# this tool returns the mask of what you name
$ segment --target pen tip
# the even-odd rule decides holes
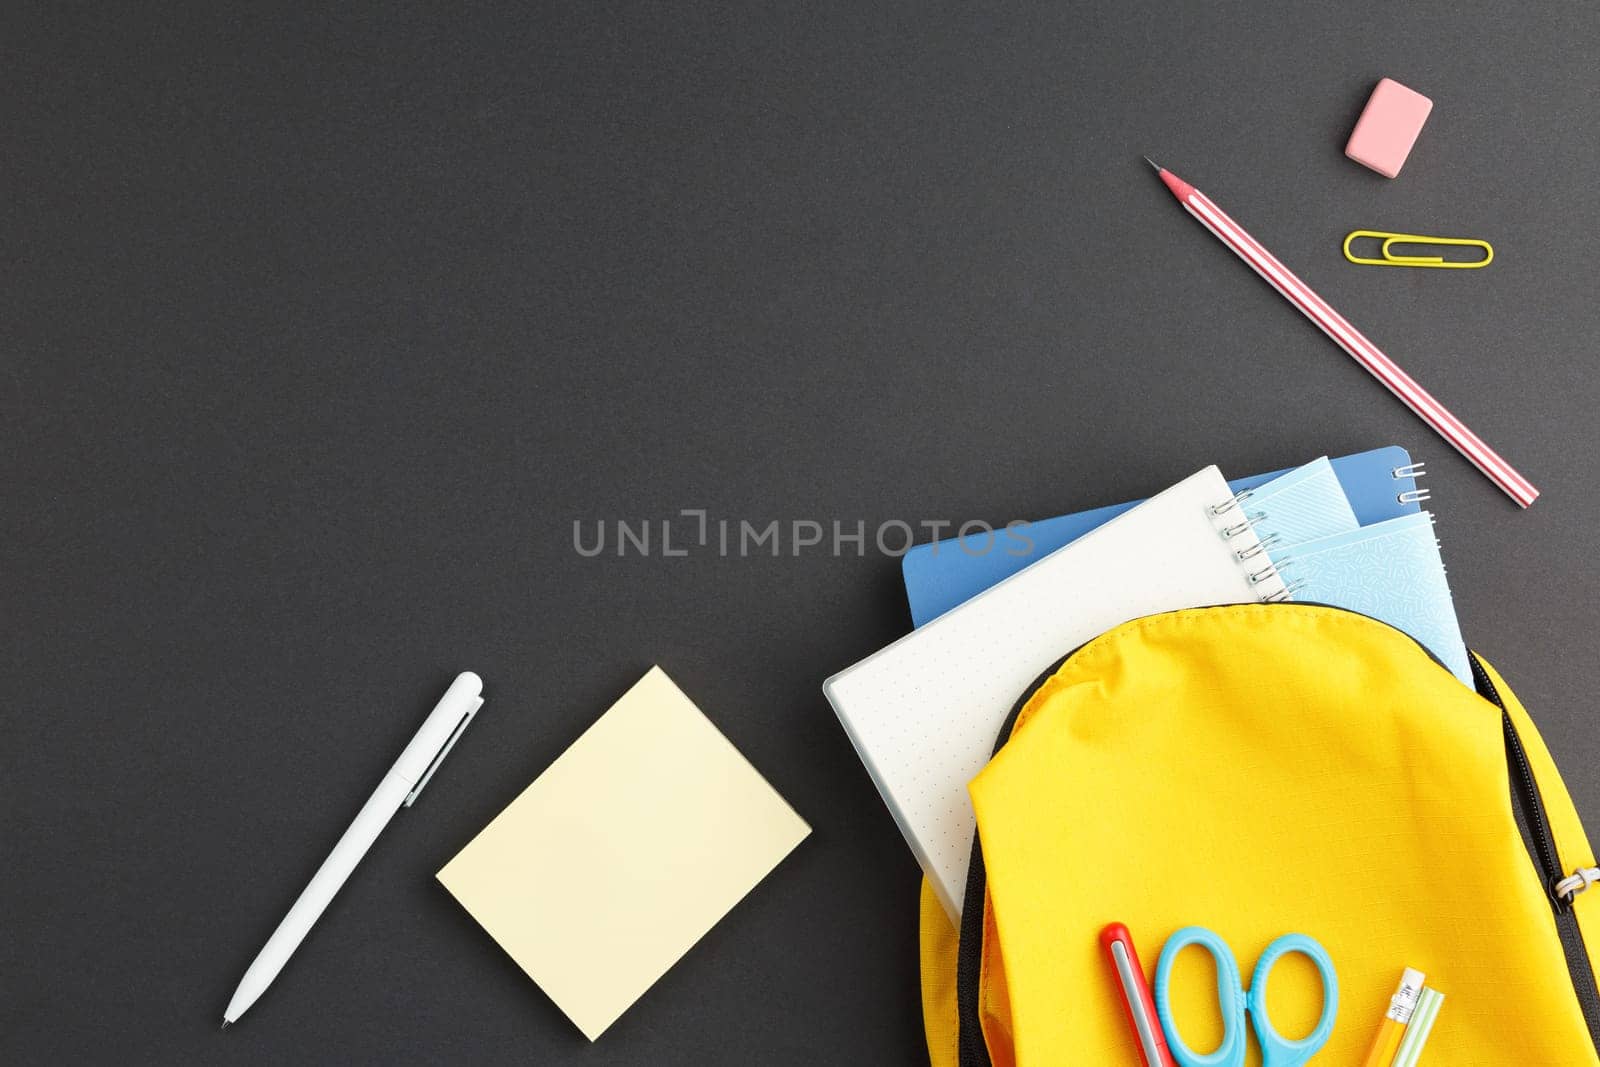
[[[224,1018],[220,1026],[220,1030],[224,1031],[231,1025],[231,1021],[225,1018]]]
[[[1163,169],[1160,165],[1156,163],[1147,156],[1143,156],[1144,160],[1158,173]]]

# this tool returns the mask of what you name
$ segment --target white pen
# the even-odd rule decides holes
[[[309,882],[247,970],[224,1011],[223,1029],[242,1016],[270,985],[385,826],[401,806],[411,806],[482,704],[482,681],[476,674],[466,672],[459,674]]]

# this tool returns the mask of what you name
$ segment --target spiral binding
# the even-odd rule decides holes
[[[1417,461],[1391,470],[1391,477],[1397,480],[1407,478],[1414,479],[1426,475],[1425,462]],[[1413,489],[1398,493],[1396,498],[1401,504],[1418,503],[1430,499],[1431,491],[1427,489]]]
[[[1222,502],[1207,507],[1207,514],[1214,519],[1221,518],[1237,510],[1241,516],[1238,520],[1219,528],[1218,533],[1227,542],[1247,531],[1267,517],[1265,511],[1244,511],[1242,505],[1251,495],[1251,490],[1245,490]],[[1238,563],[1247,564],[1259,557],[1280,540],[1279,534],[1271,534],[1246,548],[1233,550],[1233,556]],[[1278,568],[1267,558],[1259,569],[1246,569],[1246,576],[1250,585],[1255,586],[1278,576]],[[1287,599],[1286,587],[1260,598],[1264,603]]]
[[[1253,527],[1253,523],[1247,518],[1238,522],[1225,527],[1220,532],[1224,540],[1230,540],[1240,534],[1245,532]]]
[[[1220,504],[1212,505],[1208,508],[1208,512],[1214,517],[1220,517],[1246,501],[1253,494],[1254,490],[1248,489],[1239,492]]]
[[[1226,541],[1250,529],[1268,517],[1266,511],[1256,511],[1254,512],[1243,512],[1240,520],[1222,528],[1221,534]],[[1223,513],[1229,510],[1225,508]]]
[[[1290,600],[1307,583],[1302,579],[1297,579],[1285,583],[1284,588],[1278,592],[1266,598],[1266,602],[1280,602]]]
[[[1240,518],[1222,527],[1218,531],[1224,540],[1231,540],[1268,518],[1265,510],[1249,511],[1242,506],[1253,496],[1254,490],[1243,490],[1224,501],[1207,507],[1210,517],[1219,519],[1238,511]],[[1307,584],[1304,579],[1284,577],[1283,572],[1293,566],[1294,558],[1290,556],[1275,563],[1269,561],[1261,569],[1246,571],[1250,585],[1258,585],[1276,576],[1283,582],[1282,589],[1261,599],[1265,602],[1279,602],[1289,600]],[[1273,532],[1247,548],[1233,551],[1235,561],[1247,563],[1263,555],[1282,541],[1279,534]],[[1394,480],[1419,478],[1426,475],[1425,462],[1418,461],[1391,469],[1391,476]],[[1431,490],[1415,488],[1397,493],[1396,498],[1401,504],[1418,503],[1431,499]]]
[[[1281,542],[1281,535],[1276,532],[1258,540],[1257,544],[1243,550],[1238,550],[1234,552],[1235,559],[1244,563]]]
[[[1249,573],[1247,577],[1251,585],[1257,585],[1273,577],[1277,576],[1278,569],[1268,561],[1268,565],[1257,571]]]

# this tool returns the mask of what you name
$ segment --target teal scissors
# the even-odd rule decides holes
[[[1338,981],[1331,957],[1320,943],[1302,934],[1287,934],[1272,942],[1262,954],[1252,975],[1250,993],[1244,992],[1235,955],[1219,935],[1204,927],[1192,926],[1179,930],[1168,939],[1159,958],[1154,989],[1157,1011],[1172,1054],[1182,1067],[1243,1067],[1246,1058],[1245,1013],[1249,1012],[1263,1053],[1263,1067],[1299,1067],[1309,1061],[1327,1042],[1332,1032],[1338,1004]],[[1216,964],[1219,1000],[1224,1028],[1220,1047],[1206,1055],[1197,1054],[1183,1042],[1172,1015],[1169,998],[1172,968],[1180,951],[1194,944],[1209,951]],[[1269,973],[1283,955],[1299,952],[1315,964],[1323,987],[1323,1007],[1320,1019],[1310,1035],[1294,1041],[1284,1039],[1271,1024],[1267,1011],[1266,992]]]

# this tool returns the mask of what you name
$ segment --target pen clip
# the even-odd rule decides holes
[[[403,807],[411,807],[417,798],[483,704],[482,698],[477,698],[463,716],[403,801]]]

